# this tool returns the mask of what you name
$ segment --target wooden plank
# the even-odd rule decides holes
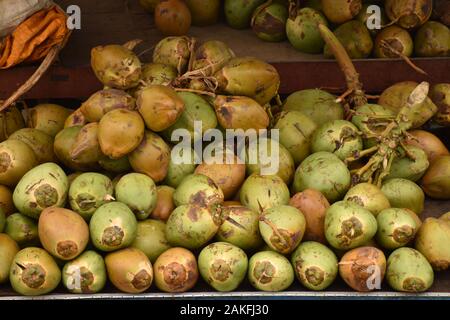
[[[418,65],[427,70],[432,70],[429,77],[410,72],[409,67],[401,61],[392,60],[388,61],[358,61],[356,64],[367,92],[374,93],[379,93],[392,84],[402,81],[429,81],[433,83],[450,82],[450,59],[425,59],[418,61]],[[345,85],[344,78],[337,65],[334,61],[300,61],[296,62],[287,62],[273,63],[281,75],[281,82],[280,93],[286,95],[298,90],[313,88],[323,88],[336,93],[343,93]],[[100,89],[101,85],[95,77],[88,65],[76,67],[69,67],[59,65],[51,67],[48,72],[25,97],[30,99],[75,98],[83,99]],[[0,99],[5,99],[21,85],[34,71],[36,67],[27,66],[0,71]]]

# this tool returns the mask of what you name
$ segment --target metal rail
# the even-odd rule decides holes
[[[416,294],[401,293],[395,292],[377,292],[365,293],[343,292],[308,292],[284,292],[280,293],[274,292],[233,292],[229,293],[211,292],[199,292],[174,294],[164,293],[144,293],[136,295],[134,294],[112,293],[88,294],[83,295],[69,294],[56,294],[33,297],[17,296],[0,297],[0,300],[119,300],[123,299],[144,300],[157,300],[168,299],[179,300],[183,299],[210,300],[248,300],[252,299],[265,300],[313,300],[317,299],[326,300],[450,300],[450,292],[444,293],[436,293],[432,292]]]

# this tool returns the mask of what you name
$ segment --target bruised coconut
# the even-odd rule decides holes
[[[322,0],[321,2],[322,6],[322,10],[326,16],[332,23],[337,24],[341,24],[352,19],[356,17],[362,8],[362,0]]]
[[[444,84],[437,84],[432,87],[431,91],[430,96],[432,100],[438,107],[438,111],[434,117],[434,121],[439,124],[445,126],[450,126],[450,84],[442,83]]]
[[[410,248],[400,248],[392,252],[387,261],[387,266],[386,279],[391,288],[398,291],[414,293],[427,291],[432,286],[434,279],[434,273],[430,264],[424,256],[417,250]]]
[[[417,32],[415,38],[415,52],[417,56],[422,57],[445,57],[450,56],[450,29],[446,26],[438,22],[432,21],[427,21]]]
[[[346,201],[341,201],[333,204],[327,211],[325,219],[325,235],[330,245],[337,249],[351,249],[363,245],[373,238],[377,230],[377,221],[373,214],[368,210],[354,203]]]
[[[282,206],[273,207],[264,211],[260,219],[259,226],[260,232],[264,240],[269,246],[272,249],[283,254],[288,254],[294,251],[301,241],[305,231],[306,225],[306,221],[303,213],[294,207],[284,205]]]
[[[27,127],[37,129],[44,132],[54,138],[64,127],[65,122],[72,112],[72,110],[63,107],[59,105],[53,104],[40,104],[32,108],[27,111]]]
[[[287,6],[279,3],[265,3],[260,6],[254,11],[253,16],[251,22],[251,26],[256,35],[261,39],[265,41],[273,42],[277,42],[282,41],[286,38],[286,22],[288,18],[288,11]]]
[[[136,55],[130,50],[124,46],[120,45],[95,46],[91,51],[91,66],[96,76],[105,86],[113,88],[125,90],[135,87],[139,84],[141,73],[141,63]]]
[[[397,24],[406,29],[413,29],[425,23],[430,17],[432,13],[432,0],[422,0],[418,1],[406,0],[385,0],[385,10],[387,15],[391,21],[393,21]]]
[[[198,266],[200,274],[205,281],[214,289],[221,292],[229,292],[235,290],[240,284],[246,276],[248,265],[248,259],[246,253],[241,249],[229,243],[223,242],[215,242],[204,248],[200,253],[198,257]]]
[[[26,173],[17,185],[13,194],[13,199],[15,206],[21,213],[33,218],[37,219],[44,208],[55,207],[63,207],[65,204],[69,187],[67,177],[65,173],[57,164],[51,163],[46,163],[35,167]]]
[[[247,178],[243,184],[240,191],[240,201],[245,206],[256,212],[262,213],[264,211],[273,207],[283,205],[287,205],[290,199],[290,195],[288,187],[280,177],[274,175],[270,176],[259,175],[257,174],[253,174]]]
[[[213,180],[216,185],[221,189],[224,195],[224,199],[229,199],[234,196],[242,184],[245,179],[245,164],[238,163],[237,157],[232,153],[233,163],[226,163],[225,159],[226,155],[224,154],[223,163],[208,163],[208,161],[213,159],[204,159],[205,162],[201,164],[195,169],[195,173],[204,175],[208,177]]]
[[[89,229],[87,224],[80,215],[73,211],[61,208],[48,208],[43,210],[39,218],[38,228],[40,241],[44,248],[55,257],[64,260],[72,260],[85,250],[89,239]]]
[[[274,129],[279,129],[279,139],[281,144],[289,150],[294,160],[296,166],[300,164],[310,153],[310,147],[312,135],[317,128],[317,126],[315,122],[300,112],[296,111],[283,111],[278,117]]]
[[[53,138],[49,135],[40,130],[29,128],[24,128],[15,132],[9,136],[9,139],[19,140],[27,144],[34,152],[36,159],[38,163],[55,162],[56,158],[53,149]]]
[[[430,167],[424,176],[423,176],[421,184],[422,188],[427,195],[432,198],[446,200],[450,199],[450,156],[441,156],[435,160],[435,161]]]
[[[161,221],[150,219],[146,219],[148,220],[138,222],[137,229],[137,233],[136,237],[131,246],[140,250],[149,258],[153,264],[160,255],[171,247],[169,243],[166,238],[165,231],[166,224]]]
[[[203,135],[207,130],[217,128],[217,118],[213,108],[202,96],[189,92],[177,92],[178,96],[183,100],[185,107],[184,111],[173,125],[163,132],[163,136],[170,141],[175,130],[179,129],[188,130],[193,140],[196,129],[198,132],[198,126],[196,126],[196,121],[201,121],[202,124],[201,129]]]
[[[156,46],[153,53],[153,63],[159,63],[175,67],[179,75],[184,74],[188,66],[192,48],[194,44],[194,40],[190,38],[186,37],[166,37],[159,42]]]
[[[356,20],[352,20],[345,23],[341,25],[334,30],[335,35],[342,44],[350,57],[350,58],[354,59],[358,59],[367,58],[371,54],[373,47],[373,42],[370,34],[366,26],[361,22]],[[330,47],[326,44],[324,48],[324,53],[325,57],[332,58],[333,54],[331,51]]]
[[[148,218],[153,210],[156,206],[157,196],[156,186],[152,179],[146,175],[137,173],[130,173],[121,177],[115,187],[115,192],[116,200],[125,204],[135,213],[137,219],[142,220]]]
[[[422,189],[418,185],[411,181],[406,179],[389,179],[383,183],[381,190],[385,194],[393,208],[406,208],[411,210],[417,214],[421,214],[424,209],[425,195]]]
[[[293,186],[294,192],[300,192],[309,189],[314,189],[320,191],[327,199],[331,203],[343,198],[343,197],[350,187],[351,181],[350,173],[346,165],[334,154],[326,152],[318,152],[311,155],[304,160],[297,169],[295,174]]]
[[[363,149],[363,141],[356,126],[350,122],[345,120],[334,120],[321,125],[314,133],[311,139],[311,149],[312,153],[323,151],[325,151],[333,153],[343,160],[357,153]]]
[[[6,234],[0,233],[0,258],[1,256],[0,263],[0,284],[5,283],[9,278],[9,274],[13,260],[16,255],[20,250],[18,245],[11,237]]]
[[[3,110],[0,114],[0,142],[7,140],[10,135],[16,131],[25,127],[25,122],[21,112],[16,106],[10,106],[7,110]]]
[[[196,258],[189,250],[182,248],[171,248],[160,255],[154,264],[155,283],[158,289],[164,292],[175,293],[185,292],[193,288],[197,281],[199,276]]]
[[[239,204],[234,204],[230,206],[222,208],[222,215],[224,219],[223,223],[220,226],[216,236],[216,240],[230,243],[244,250],[256,250],[262,245],[263,241],[259,229],[259,215],[258,213]]]
[[[34,220],[20,213],[15,213],[7,217],[6,222],[4,233],[10,236],[15,242],[22,247],[34,246],[39,244],[39,239],[37,221]]]
[[[131,293],[140,293],[146,291],[151,285],[153,281],[153,270],[151,262],[143,252],[135,248],[127,248],[109,254],[105,257],[105,261],[108,277],[114,286],[122,292]]]
[[[317,126],[319,126],[333,120],[340,120],[344,119],[344,109],[341,103],[337,102],[336,103],[337,97],[325,91],[318,89],[309,89],[297,91],[288,96],[284,102],[283,107],[283,111],[299,111],[315,122]]]
[[[88,152],[82,152],[77,154],[77,160],[72,159],[71,154],[74,148],[75,143],[82,129],[82,126],[75,126],[71,127],[68,127],[59,132],[56,136],[54,142],[54,152],[59,161],[67,167],[73,170],[79,171],[83,171],[98,170],[98,150],[88,148],[86,151]],[[94,140],[90,141],[95,144]],[[94,150],[94,152],[90,151]]]
[[[326,212],[330,205],[328,201],[323,194],[316,190],[312,189],[307,189],[302,192],[296,194],[290,199],[289,205],[294,207],[301,211],[305,218],[306,222],[306,227],[303,239],[310,241],[316,241],[325,244],[326,242],[324,227],[324,224]]]
[[[377,219],[378,228],[376,237],[379,244],[384,248],[392,250],[406,245],[413,240],[419,227],[407,209],[391,208],[382,211],[378,214]]]
[[[89,173],[84,173],[75,178],[71,184],[69,190],[69,202],[72,209],[81,215],[84,219],[89,220],[97,209],[104,204],[113,200],[114,200],[113,195],[114,189],[111,181],[107,176],[97,173],[91,172]]]
[[[80,109],[82,113],[88,122],[99,122],[104,115],[113,110],[118,109],[122,109],[135,110],[135,99],[131,96],[122,90],[114,89],[104,89],[95,93],[87,100],[81,105]]]
[[[313,8],[306,7],[299,10],[295,9],[290,16],[286,23],[286,30],[287,38],[294,48],[302,52],[313,54],[317,54],[322,52],[325,44],[317,28],[318,24],[328,25],[328,23],[324,16]]]
[[[299,245],[292,255],[291,260],[297,278],[303,286],[311,290],[319,291],[324,290],[334,282],[338,272],[338,261],[334,253],[327,247],[323,244],[311,241],[304,242]]]
[[[434,270],[439,271],[447,270],[450,266],[450,246],[448,245],[450,242],[450,221],[441,218],[439,219],[431,218],[427,218],[419,230],[416,237],[415,248],[425,256],[432,266]]]
[[[144,137],[144,122],[138,112],[122,109],[115,109],[103,116],[99,123],[98,134],[98,139],[102,153],[113,159],[118,159],[128,154],[138,147]]]
[[[408,31],[400,27],[394,25],[384,28],[377,36],[374,43],[374,53],[375,57],[380,58],[398,58],[403,56],[410,57],[413,53],[414,49],[414,45],[413,40]]]
[[[176,189],[173,195],[174,202],[176,206],[191,204],[198,206],[206,207],[211,205],[223,203],[224,197],[222,190],[216,185],[212,179],[202,174],[191,174],[184,178],[181,183]]]
[[[62,283],[69,292],[81,294],[82,293],[98,293],[104,288],[107,278],[105,263],[101,255],[100,255],[94,251],[86,251],[75,259],[65,264],[62,271]]]
[[[386,259],[384,253],[380,250],[374,247],[365,246],[358,248],[349,251],[344,255],[339,263],[339,272],[342,279],[353,289],[360,292],[368,292],[381,289],[381,284],[384,278],[386,270]]]
[[[118,202],[112,202],[103,205],[97,209],[91,219],[89,224],[91,239],[92,242],[97,249],[108,252],[123,248],[128,246],[135,240],[137,229],[137,221],[133,213],[125,204]]]
[[[214,100],[214,107],[218,121],[223,128],[228,129],[241,129],[245,130],[252,129],[258,130],[265,129],[269,126],[270,119],[264,108],[257,102],[249,97],[239,96],[228,96],[218,95]]]
[[[38,164],[36,157],[32,149],[24,142],[17,140],[7,140],[0,143],[0,184],[2,184],[11,187],[15,186],[26,173]]]
[[[415,130],[409,132],[411,136],[406,143],[409,145],[415,146],[422,149],[427,155],[428,160],[431,165],[435,160],[441,156],[445,156],[450,154],[449,150],[447,148],[439,138],[433,134],[427,131],[421,130]]]
[[[12,262],[11,266],[9,279],[13,289],[19,294],[27,296],[34,296],[47,294],[54,290],[58,285],[61,279],[61,273],[54,259],[43,249],[34,247],[30,247],[20,250],[15,256]]]
[[[191,204],[178,206],[172,213],[166,223],[166,235],[167,239],[172,246],[178,246],[190,249],[197,249],[203,246],[215,236],[222,222],[221,213],[221,209],[214,205],[207,207],[201,207],[197,205]]]
[[[252,286],[261,291],[270,291],[277,292],[285,290],[294,282],[294,271],[288,259],[279,253],[272,251],[261,251],[252,256],[249,261],[248,278]]]
[[[193,70],[202,70],[203,75],[210,76],[218,72],[221,68],[227,64],[229,60],[235,57],[234,52],[223,42],[215,40],[211,40],[205,42],[200,46],[196,49],[193,64]]]
[[[142,89],[147,86],[154,85],[162,85],[166,86],[170,84],[178,75],[176,68],[172,66],[160,63],[148,63],[143,66],[141,79],[144,83],[138,88]]]
[[[66,128],[76,126],[83,126],[88,123],[88,122],[85,116],[81,110],[81,107],[74,111],[67,117],[65,122],[64,124],[64,128]]]
[[[373,213],[376,217],[382,210],[392,207],[388,199],[381,189],[374,185],[369,183],[360,183],[350,189],[345,196],[343,200],[353,202],[367,209]]]
[[[168,128],[176,122],[185,108],[184,102],[177,94],[174,90],[168,87],[160,85],[150,85],[141,90],[138,95],[137,104],[137,109],[144,120],[147,128],[155,132],[159,132]]]
[[[261,105],[265,105],[269,102],[277,95],[280,83],[280,77],[275,67],[259,59],[251,57],[238,57],[232,59],[220,70],[214,75],[218,82],[218,91],[229,95],[238,96],[246,96],[253,99]]]
[[[175,189],[169,186],[163,185],[159,185],[161,186],[157,186],[157,200],[155,208],[151,214],[151,218],[166,221],[169,217],[172,212],[175,208],[175,205],[173,201],[173,194]]]
[[[99,142],[98,136],[99,132],[99,124],[95,122],[84,125],[76,136],[74,141],[70,149],[69,155],[72,161],[76,162],[91,163],[97,163],[99,159],[103,156]]]
[[[143,173],[152,178],[155,183],[161,182],[167,175],[170,158],[170,151],[169,147],[161,137],[150,131],[145,131],[144,137],[138,146],[129,156],[129,161],[134,171],[139,173]]]
[[[154,18],[155,24],[158,29],[163,35],[168,36],[179,36],[187,34],[191,25],[192,19],[191,13],[187,5],[184,0],[165,0],[163,1],[159,1],[154,10]]]

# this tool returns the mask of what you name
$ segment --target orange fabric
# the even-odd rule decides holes
[[[39,60],[46,56],[48,52],[53,46],[62,42],[69,31],[66,25],[66,16],[64,12],[56,6],[46,9],[42,9],[28,18],[19,25],[12,34],[6,37],[0,44],[0,69],[4,69],[9,68],[23,62],[31,62]]]

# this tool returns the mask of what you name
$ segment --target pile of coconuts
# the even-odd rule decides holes
[[[193,290],[201,277],[213,290],[224,292],[236,290],[247,280],[257,291],[286,291],[296,280],[307,290],[325,290],[340,276],[351,289],[364,292],[380,289],[383,282],[397,292],[425,292],[432,286],[435,272],[447,272],[450,265],[450,213],[443,213],[440,218],[421,219],[425,204],[425,194],[435,199],[450,200],[450,153],[439,138],[420,128],[442,110],[440,119],[448,122],[448,84],[439,84],[406,115],[401,107],[416,95],[417,83],[402,83],[386,89],[376,104],[364,104],[349,118],[344,106],[335,96],[323,90],[313,89],[294,92],[282,104],[277,94],[280,78],[274,67],[254,57],[236,57],[224,42],[210,41],[200,44],[188,37],[167,37],[155,46],[152,63],[142,63],[132,49],[138,41],[120,45],[109,45],[93,48],[91,54],[92,70],[105,87],[86,100],[74,111],[55,104],[41,104],[21,112],[15,105],[1,114],[0,173],[0,283],[9,283],[17,294],[30,296],[49,294],[57,288],[76,294],[101,293],[108,281],[120,291],[134,294],[160,291],[173,293]],[[172,132],[181,128],[189,131],[194,145],[194,120],[202,121],[204,133],[209,129],[279,129],[279,141],[272,139],[270,152],[278,151],[280,161],[276,175],[262,175],[266,164],[260,158],[254,163],[218,163],[205,158],[199,165],[195,164],[196,151],[189,152],[192,163],[177,164],[172,157]],[[353,179],[354,171],[367,166],[362,149],[383,145],[383,132],[399,123],[408,123],[404,151],[397,154],[379,185]],[[233,150],[224,148],[220,157],[237,157]],[[248,153],[264,142],[245,145]]]
[[[380,58],[405,58],[413,56],[422,57],[443,57],[450,56],[450,5],[447,0],[374,0],[370,1],[356,0],[310,0],[306,1],[288,0],[224,0],[224,8],[227,24],[233,28],[242,29],[251,27],[257,36],[264,41],[276,42],[288,40],[296,50],[310,54],[323,54],[328,58],[333,58],[332,54],[321,37],[317,25],[322,24],[329,26],[343,44],[352,59],[359,59],[371,57]],[[379,28],[372,28],[372,21],[379,21]],[[374,13],[378,14],[377,19],[372,18]],[[375,12],[373,5],[378,6]]]

